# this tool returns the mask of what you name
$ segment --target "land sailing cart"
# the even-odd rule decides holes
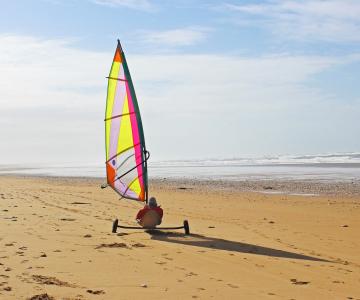
[[[107,183],[101,186],[103,188],[110,187],[124,199],[136,201],[141,204],[148,203],[148,177],[147,164],[150,154],[146,149],[144,134],[140,113],[134,88],[125,56],[119,40],[118,42],[108,79],[107,95],[105,117],[105,133],[106,165]],[[182,226],[172,227],[156,227],[157,221],[155,214],[150,213],[139,226],[120,226],[118,218],[113,222],[112,231],[114,234],[118,228],[129,229],[150,229],[169,230],[184,229],[185,234],[190,234],[189,223],[185,219]]]

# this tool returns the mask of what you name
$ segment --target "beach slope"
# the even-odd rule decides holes
[[[360,197],[342,194],[309,196],[247,192],[230,189],[213,188],[208,184],[204,184],[158,181],[151,184],[151,194],[156,196],[165,213],[163,226],[180,226],[185,218],[189,221],[192,235],[186,237],[181,230],[170,232],[151,232],[118,230],[117,234],[111,233],[112,221],[117,217],[123,225],[135,226],[134,217],[141,204],[122,200],[109,188],[100,190],[101,181],[96,179],[56,178],[9,176],[0,176],[0,299],[40,299],[40,294],[49,299],[149,299],[360,299]]]

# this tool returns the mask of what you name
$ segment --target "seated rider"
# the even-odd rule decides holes
[[[163,213],[163,209],[159,206],[157,204],[156,199],[155,197],[151,197],[148,202],[138,213],[136,217],[137,222],[140,224],[142,224],[143,219],[147,212],[151,211],[155,211],[158,215],[158,221],[156,225],[160,225],[162,221]]]

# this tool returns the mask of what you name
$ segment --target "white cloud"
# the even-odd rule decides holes
[[[254,58],[217,55],[134,55],[128,53],[127,58],[136,90],[142,115],[147,143],[153,159],[219,156],[234,156],[251,153],[255,154],[282,153],[286,150],[308,148],[307,152],[320,152],[325,150],[318,148],[333,146],[336,139],[342,139],[342,146],[360,145],[349,133],[359,132],[360,101],[346,106],[335,100],[333,95],[319,89],[307,87],[306,82],[311,76],[325,71],[341,63],[360,59],[355,56],[350,58],[293,56],[266,56]],[[0,163],[29,162],[102,162],[104,151],[103,123],[106,93],[106,79],[114,52],[101,53],[73,48],[66,40],[48,40],[19,36],[0,36],[0,46],[2,50],[0,58],[0,135],[2,140],[0,150]],[[321,143],[327,135],[329,142]]]
[[[227,4],[226,7],[231,10],[241,13],[241,18],[250,17],[247,21],[264,27],[285,38],[296,39],[304,39],[319,40],[335,42],[360,42],[360,2],[356,0],[330,0],[326,1],[318,0],[304,0],[300,1],[288,0],[284,1],[278,0],[269,0],[263,3],[239,5]],[[245,22],[242,19],[241,23]]]
[[[0,43],[2,51],[0,55],[2,95],[0,102],[6,107],[24,107],[42,105],[53,107],[66,105],[71,106],[76,105],[75,102],[64,99],[63,94],[72,91],[74,97],[84,97],[83,93],[90,89],[99,91],[103,84],[99,79],[108,72],[104,65],[99,64],[100,61],[104,62],[105,54],[75,49],[70,47],[69,42],[62,40],[44,40],[31,37],[22,36],[0,35]],[[46,94],[49,98],[44,97]]]
[[[209,28],[199,27],[189,27],[185,28],[181,28],[169,30],[159,31],[142,31],[137,34],[137,41],[147,44],[154,45],[162,46],[162,45],[171,47],[178,46],[188,46],[196,44],[205,40],[208,34],[211,30]]]
[[[94,3],[113,7],[121,6],[139,10],[151,10],[154,8],[153,6],[149,0],[92,0]]]
[[[94,155],[94,151],[87,146],[90,140],[102,131],[101,122],[97,125],[95,120],[103,118],[103,110],[104,92],[108,70],[107,55],[71,48],[66,40],[44,40],[31,37],[22,36],[0,35],[0,46],[2,50],[0,57],[0,103],[1,107],[0,132],[2,139],[0,151],[0,162],[56,161],[59,156],[64,160],[81,160]],[[100,150],[102,146],[95,144],[91,146]]]

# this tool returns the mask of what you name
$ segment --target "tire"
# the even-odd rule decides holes
[[[184,224],[183,222],[184,226],[185,234],[188,235],[190,234],[190,229],[189,224],[187,220],[184,220]]]
[[[118,223],[118,219],[116,219],[113,223],[112,229],[112,233],[116,233],[117,231]]]

